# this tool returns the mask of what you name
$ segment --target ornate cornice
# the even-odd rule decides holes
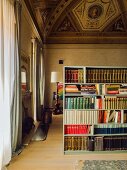
[[[38,1],[34,1],[35,5],[35,9],[36,17],[38,16],[42,18],[38,22],[41,28],[42,26],[41,32],[44,38],[44,43],[127,43],[127,2],[118,0],[63,0],[40,0]],[[39,11],[40,15],[37,14]]]

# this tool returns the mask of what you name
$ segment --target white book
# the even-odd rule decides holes
[[[76,124],[76,110],[73,110],[73,123]]]
[[[82,114],[82,123],[85,124],[85,111],[83,109]]]
[[[86,118],[87,120],[87,114],[85,110],[84,112],[84,117],[85,115],[84,123],[86,124],[87,123]]]
[[[95,117],[96,115],[95,120],[96,125],[98,122],[98,111],[96,109],[95,113]]]
[[[80,109],[80,124],[82,124],[82,111]]]
[[[91,113],[92,112],[88,111],[89,119],[88,124],[91,124]]]
[[[124,123],[124,110],[121,110],[121,123]]]
[[[66,124],[68,124],[69,118],[69,111],[66,111]]]
[[[79,117],[79,111],[77,111],[77,124],[79,124],[79,119],[80,115]]]
[[[115,123],[118,123],[118,111],[115,111]]]
[[[107,112],[106,123],[108,123],[109,116],[110,112],[110,110],[107,110]]]
[[[70,120],[71,120],[70,124],[73,124],[73,110],[71,110],[70,113]]]
[[[91,128],[91,133],[89,134],[94,135],[94,125],[92,125]]]
[[[87,111],[83,110],[83,123],[86,124],[86,112]]]

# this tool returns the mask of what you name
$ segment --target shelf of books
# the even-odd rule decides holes
[[[66,154],[83,153],[87,152],[91,153],[95,152],[120,152],[127,151],[127,67],[100,67],[68,66],[64,66],[64,98],[63,102],[64,110],[63,124],[64,142],[64,153]]]

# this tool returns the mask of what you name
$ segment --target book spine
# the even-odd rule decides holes
[[[84,136],[79,137],[74,136],[70,137],[64,137],[64,149],[65,151],[70,150],[72,151],[77,150],[88,150],[88,137],[82,137]]]

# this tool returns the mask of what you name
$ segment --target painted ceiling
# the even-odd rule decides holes
[[[127,43],[127,0],[26,0],[26,4],[31,13],[32,16],[38,28],[41,35],[44,43]]]

